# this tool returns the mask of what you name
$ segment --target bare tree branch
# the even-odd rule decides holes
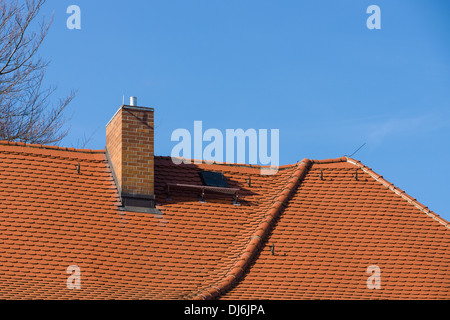
[[[67,135],[67,130],[62,130],[65,124],[64,111],[75,95],[73,91],[65,98],[60,100],[54,105],[50,106],[50,98],[55,91],[55,86],[47,89],[41,88],[48,63],[37,55],[38,50],[47,34],[53,19],[48,22],[44,20],[38,25],[38,32],[32,30],[32,24],[46,0],[24,0],[21,4],[16,0],[0,0],[0,140],[19,141],[30,143],[52,144],[58,142]]]

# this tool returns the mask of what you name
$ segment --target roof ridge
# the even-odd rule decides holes
[[[216,162],[212,160],[206,160],[202,159],[202,160],[186,158],[182,157],[176,157],[174,158],[180,159],[184,162],[186,160],[191,162],[188,164],[206,164],[223,166],[230,167],[240,167],[256,169],[267,168],[271,168],[271,166],[269,165],[248,164],[242,163]],[[298,166],[298,161],[297,163],[291,164],[282,165],[278,166],[278,169],[283,169],[281,170],[287,169]],[[173,158],[170,156],[156,156],[155,154],[155,158],[158,158],[164,160],[170,160]]]
[[[76,157],[72,157],[57,155],[45,154],[41,154],[29,152],[22,152],[15,150],[13,151],[0,151],[0,153],[7,154],[11,154],[24,155],[36,157],[47,158],[51,158],[61,160],[71,160],[87,162],[92,163],[98,163],[100,162],[107,163],[107,159],[95,159]],[[100,153],[94,153],[97,154],[102,154]]]
[[[314,164],[327,164],[332,163],[347,162],[347,157],[343,156],[343,157],[336,158],[332,158],[319,160],[315,159],[310,161]]]
[[[99,149],[100,150],[84,149],[75,148],[63,147],[56,146],[37,144],[31,144],[29,143],[12,141],[0,140],[0,145],[17,146],[22,147],[26,147],[42,149],[65,151],[75,152],[88,153],[92,154],[93,153],[105,153],[105,150]]]
[[[232,286],[236,284],[243,275],[255,256],[258,252],[261,245],[264,241],[266,237],[288,201],[290,196],[294,193],[300,182],[304,177],[312,164],[311,160],[306,158],[301,161],[286,183],[284,187],[279,193],[278,197],[275,198],[272,204],[269,208],[266,214],[250,238],[244,249],[235,260],[228,273],[222,279],[211,285],[206,289],[199,291],[193,299],[196,300],[202,300],[213,299],[227,292]]]
[[[342,157],[347,159],[346,161],[362,169],[366,173],[396,194],[400,196],[418,209],[443,225],[450,230],[449,222],[444,219],[424,205],[408,194],[403,190],[397,187],[392,183],[383,178],[383,176],[376,173],[370,168],[366,166],[360,161],[353,159],[349,157]]]

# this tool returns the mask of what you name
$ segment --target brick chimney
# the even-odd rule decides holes
[[[130,97],[130,105],[121,105],[119,109],[106,126],[106,152],[121,199],[122,205],[121,210],[140,212],[160,213],[155,207],[154,184],[154,108],[138,107],[136,97]]]

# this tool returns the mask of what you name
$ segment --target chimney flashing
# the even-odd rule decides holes
[[[118,210],[125,211],[140,212],[147,213],[151,213],[162,214],[155,206],[155,195],[145,195],[135,194],[121,193],[121,200],[122,206]]]
[[[160,215],[164,214],[159,210],[155,208],[151,208],[139,207],[127,206],[129,207],[119,207],[120,212],[121,211],[125,211],[141,213],[162,214]]]

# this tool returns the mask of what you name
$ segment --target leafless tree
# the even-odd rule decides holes
[[[52,19],[47,21],[43,18],[41,22],[33,24],[45,0],[26,0],[19,2],[15,0],[0,0],[0,140],[21,141],[29,143],[56,144],[69,133],[64,128],[66,120],[63,114],[67,106],[74,97],[75,93],[71,92],[66,98],[58,100],[56,104],[50,104],[50,97],[55,91],[57,87],[43,88],[43,81],[48,62],[38,56],[38,50],[48,32]]]

